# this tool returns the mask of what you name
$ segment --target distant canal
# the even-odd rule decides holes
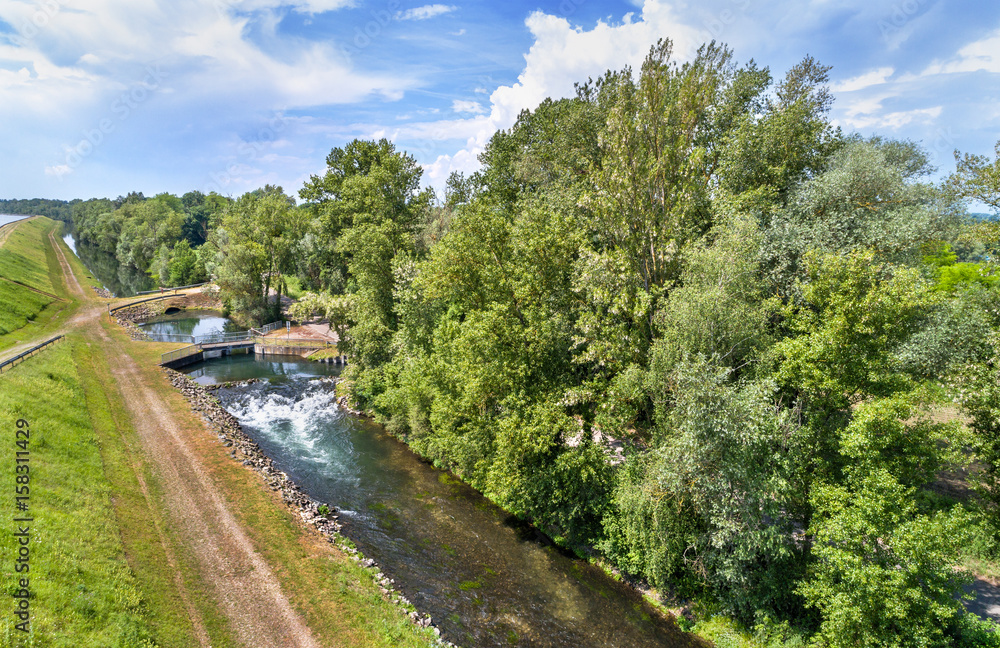
[[[0,226],[26,218],[29,216],[21,215],[0,214]]]
[[[75,234],[69,233],[62,238],[73,251],[97,280],[116,297],[131,297],[140,292],[156,289],[157,285],[153,278],[146,273],[127,265],[120,264],[117,258],[101,251],[93,245],[75,238]]]

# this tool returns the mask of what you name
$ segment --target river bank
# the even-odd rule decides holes
[[[220,401],[209,392],[219,388],[251,384],[257,381],[251,380],[212,386],[212,390],[195,382],[179,372],[164,367],[164,372],[170,382],[187,400],[193,411],[199,413],[217,434],[222,445],[230,449],[229,457],[258,474],[272,490],[278,492],[287,507],[343,551],[352,557],[361,567],[370,570],[372,581],[387,600],[398,607],[400,612],[420,628],[432,627],[436,635],[440,635],[430,616],[423,615],[401,594],[393,588],[394,582],[379,571],[375,561],[362,555],[354,545],[342,535],[336,506],[314,500],[305,494],[299,485],[290,480],[287,474],[276,469],[273,461],[261,450],[260,446],[245,434],[238,420],[221,406]],[[455,648],[452,643],[439,639],[437,645]]]

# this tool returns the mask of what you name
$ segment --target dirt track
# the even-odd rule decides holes
[[[80,309],[64,329],[85,328],[85,335],[102,348],[111,365],[117,388],[143,445],[143,453],[163,487],[166,511],[158,511],[151,499],[139,466],[132,466],[156,524],[169,564],[164,566],[171,571],[201,646],[210,646],[204,623],[185,589],[178,565],[162,530],[168,524],[178,539],[195,557],[199,574],[209,586],[220,610],[228,619],[233,635],[248,647],[288,647],[319,648],[310,631],[294,610],[269,565],[257,551],[229,508],[230,504],[209,477],[202,458],[192,451],[184,430],[176,421],[176,413],[147,382],[151,377],[127,353],[123,343],[109,335],[99,323],[107,308],[81,287],[55,238],[50,234],[68,288],[83,302]],[[153,379],[165,379],[156,372]]]
[[[164,516],[181,540],[196,556],[200,573],[210,586],[235,635],[248,646],[318,646],[308,629],[292,608],[269,566],[256,550],[230,511],[228,503],[208,476],[202,461],[191,449],[179,425],[174,422],[172,409],[147,385],[140,369],[121,347],[121,343],[104,334],[101,341],[109,357],[117,359],[112,366],[118,389],[130,412],[147,457],[161,481],[168,510]]]

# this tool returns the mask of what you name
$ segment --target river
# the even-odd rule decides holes
[[[116,257],[102,252],[95,246],[80,240],[76,240],[74,234],[68,233],[62,238],[97,280],[116,297],[131,297],[142,291],[154,290],[156,283],[151,276],[133,267],[120,264]]]
[[[448,473],[433,468],[380,428],[346,413],[335,404],[332,381],[323,379],[337,374],[335,367],[300,360],[270,357],[265,361],[249,356],[231,356],[190,367],[189,374],[203,384],[260,378],[263,382],[244,387],[219,389],[218,395],[224,406],[239,419],[245,430],[275,462],[313,498],[340,509],[343,532],[395,582],[398,589],[423,612],[431,615],[447,640],[468,647],[636,648],[695,645],[693,640],[655,610],[634,590],[610,578],[600,569],[563,552],[534,528],[523,524]]]
[[[0,226],[26,218],[29,216],[21,215],[0,214]]]

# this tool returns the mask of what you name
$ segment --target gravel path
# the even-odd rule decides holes
[[[977,598],[970,601],[965,602],[966,609],[975,614],[983,618],[990,618],[1000,623],[1000,587],[983,578],[977,578],[967,590],[973,592]]]
[[[175,558],[162,530],[168,525],[182,545],[194,555],[200,575],[208,585],[219,608],[228,619],[233,633],[247,647],[290,648],[320,648],[309,629],[294,610],[269,565],[257,551],[230,509],[230,504],[210,478],[203,459],[191,448],[189,432],[176,422],[176,413],[149,384],[150,377],[126,352],[125,343],[111,337],[99,324],[107,306],[84,292],[72,271],[58,242],[50,235],[69,289],[83,301],[80,310],[67,324],[67,328],[85,327],[87,337],[100,346],[111,367],[118,391],[128,410],[143,447],[143,454],[162,486],[165,511],[157,511],[150,497],[138,465],[133,467],[156,523],[157,532],[168,559],[164,568],[171,570],[201,646],[210,646],[205,626],[185,587]],[[151,379],[164,379],[158,374]]]

